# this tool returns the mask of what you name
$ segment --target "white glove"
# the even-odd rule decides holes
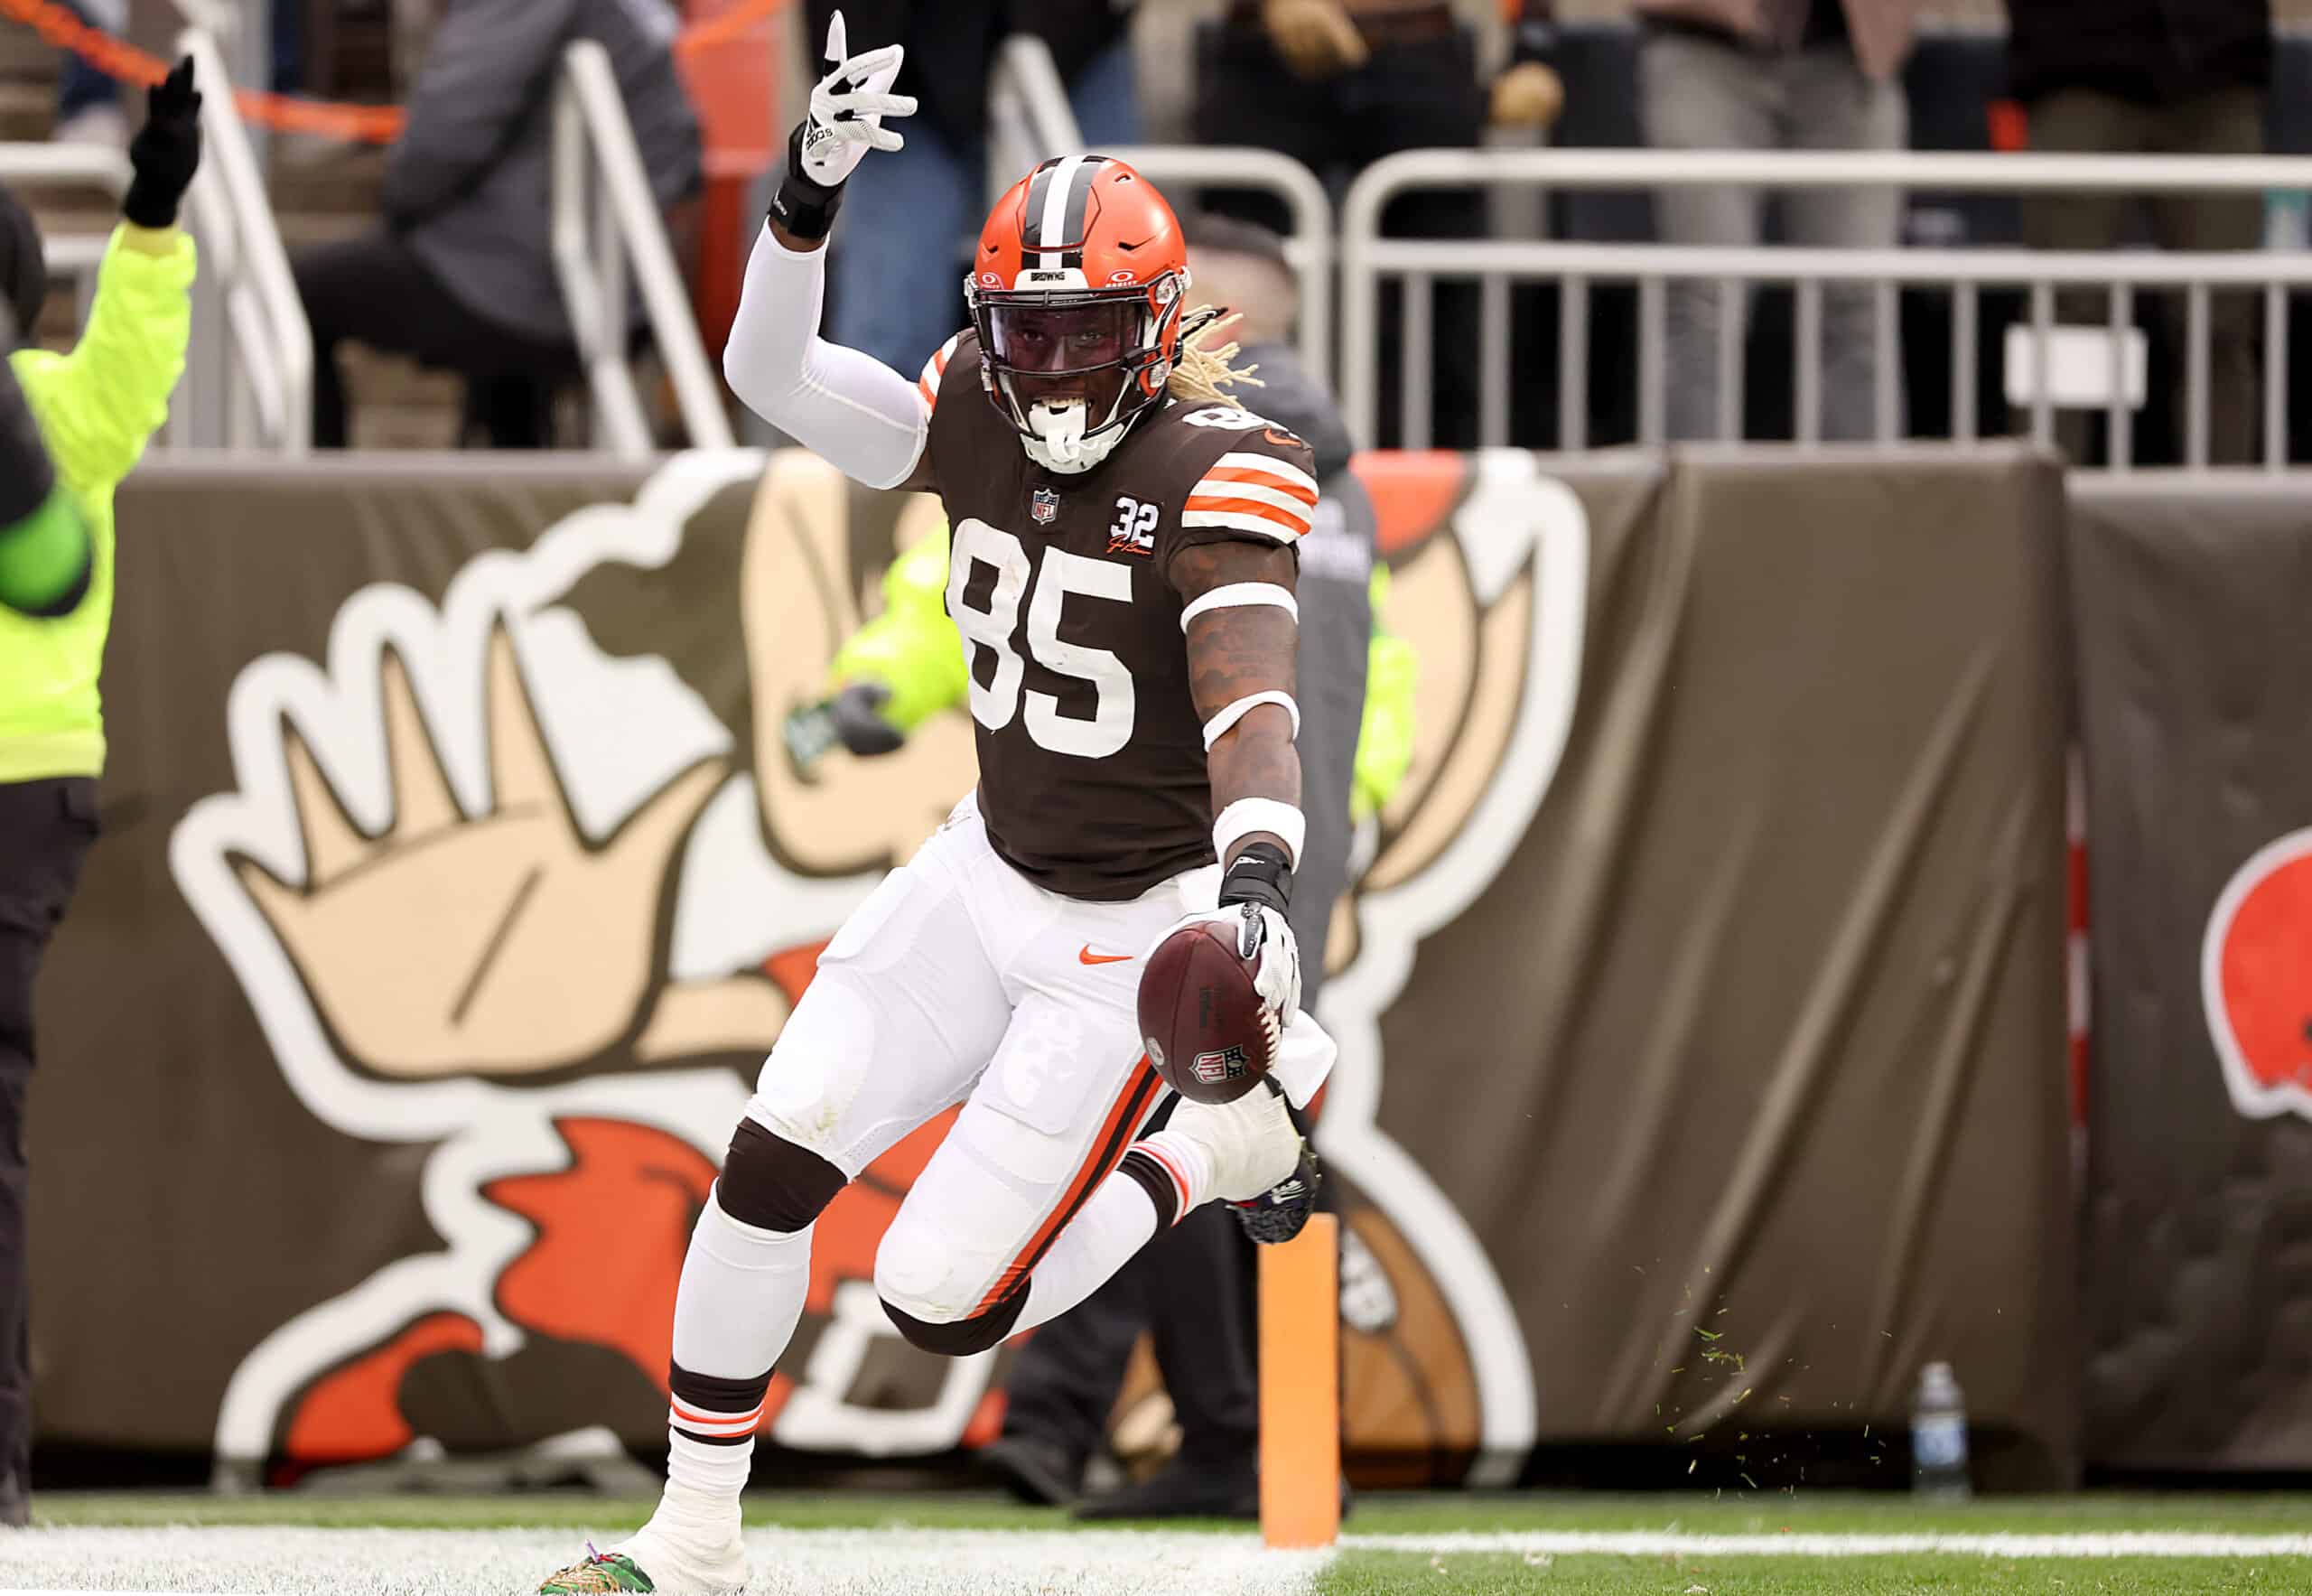
[[[1214,910],[1191,913],[1181,918],[1165,936],[1189,926],[1209,923],[1227,926],[1235,935],[1237,953],[1249,963],[1258,955],[1254,987],[1282,1032],[1300,1006],[1300,966],[1297,941],[1286,919],[1272,908],[1247,902],[1226,904]]]
[[[845,23],[839,9],[831,17],[825,49],[826,59],[838,64],[811,91],[807,120],[800,140],[801,165],[807,179],[828,189],[839,186],[853,173],[870,148],[895,153],[905,146],[901,135],[882,126],[884,117],[903,117],[914,114],[918,106],[915,97],[888,93],[904,61],[904,47],[895,42],[855,57],[848,56]]]

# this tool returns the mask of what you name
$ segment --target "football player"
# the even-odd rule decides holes
[[[962,1110],[881,1241],[874,1273],[882,1313],[914,1345],[955,1357],[980,1353],[1075,1306],[1161,1230],[1206,1201],[1230,1202],[1256,1239],[1294,1235],[1314,1200],[1318,1172],[1286,1107],[1307,1105],[1332,1063],[1332,1044],[1299,1007],[1298,955],[1286,916],[1302,833],[1294,698],[1297,552],[1319,497],[1309,445],[1226,399],[1226,352],[1197,346],[1218,313],[1191,312],[1181,230],[1156,189],[1123,163],[1088,154],[1046,161],[996,202],[965,279],[973,322],[912,379],[817,337],[827,238],[848,180],[870,150],[900,147],[898,45],[851,56],[836,14],[819,83],[751,261],[724,369],[734,391],[769,423],[871,488],[936,490],[952,526],[945,599],[965,650],[981,779],[940,828],[842,927],[768,1059],[685,1256],[673,1325],[669,1478],[658,1509],[634,1536],[546,1580],[542,1591],[732,1590],[746,1580],[739,1503],[773,1371],[805,1305],[813,1221],[851,1178],[915,1127],[959,1102]],[[1274,1070],[1233,1104],[1179,1103],[1165,1129],[1137,1135],[1164,1089],[1142,1053],[1136,1011],[1140,957],[1173,929],[1215,918],[1249,929],[1262,1001],[1282,1034]]]

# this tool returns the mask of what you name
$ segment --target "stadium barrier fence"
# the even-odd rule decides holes
[[[2137,293],[2175,289],[2186,294],[2185,466],[2201,471],[2210,462],[2210,294],[2255,290],[2264,303],[2263,467],[2279,471],[2289,462],[2287,384],[2290,290],[2312,285],[2312,255],[2289,250],[2210,254],[1945,249],[1828,250],[1488,239],[1393,240],[1383,238],[1379,219],[1391,201],[1412,191],[1478,186],[1633,190],[1739,186],[1767,190],[1875,187],[1962,193],[2129,192],[2254,193],[2312,189],[2312,159],[1878,153],[1425,150],[1391,155],[1366,169],[1342,205],[1341,393],[1357,437],[1374,439],[1382,415],[1380,302],[1384,281],[1394,282],[1405,303],[1397,407],[1405,447],[1425,447],[1431,436],[1435,285],[1473,279],[1479,286],[1478,348],[1449,355],[1475,358],[1480,396],[1479,442],[1507,442],[1511,407],[1510,283],[1544,281],[1560,284],[1558,447],[1573,452],[1588,446],[1592,284],[1634,282],[1639,290],[1637,442],[1658,444],[1666,436],[1665,284],[1697,280],[1717,285],[1722,305],[1736,303],[1748,285],[1782,282],[1796,285],[1795,433],[1802,446],[1819,442],[1823,382],[1822,293],[1827,284],[1864,284],[1873,287],[1873,439],[1902,441],[1897,290],[1906,284],[1947,288],[1952,295],[1952,439],[1975,438],[1978,301],[1984,287],[2018,285],[2030,293],[2029,334],[2009,358],[2039,374],[2056,369],[2055,291],[2058,285],[2102,287],[2108,294],[2104,372],[2088,374],[2110,422],[2112,470],[2134,465],[2132,415],[2142,382],[2130,336]],[[1744,418],[1742,318],[1721,316],[1717,409],[1720,436],[1740,438]],[[2009,392],[2029,414],[2034,441],[2054,440],[2057,384],[2009,374]]]

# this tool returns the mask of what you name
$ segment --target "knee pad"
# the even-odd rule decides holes
[[[846,1184],[846,1177],[830,1162],[769,1132],[751,1119],[742,1118],[731,1143],[716,1190],[715,1201],[730,1218],[765,1231],[796,1233],[810,1226]]]
[[[1008,1294],[980,1312],[987,1276],[984,1253],[979,1265],[973,1262],[973,1250],[952,1232],[946,1216],[928,1211],[912,1199],[888,1227],[878,1248],[874,1270],[876,1289],[890,1319],[912,1345],[945,1356],[965,1356],[989,1349],[1006,1338],[1023,1310],[1029,1283],[1021,1278]]]
[[[1023,1278],[1012,1292],[985,1312],[943,1323],[918,1319],[883,1297],[881,1306],[905,1339],[917,1348],[944,1357],[965,1357],[990,1350],[1008,1337],[1024,1310],[1030,1282]]]

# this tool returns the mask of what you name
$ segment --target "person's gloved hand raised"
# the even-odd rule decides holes
[[[147,122],[130,143],[129,156],[135,174],[122,206],[126,219],[137,227],[161,230],[175,224],[181,201],[198,170],[201,154],[200,109],[203,97],[193,86],[194,61],[188,56],[178,62],[163,82],[149,89]]]
[[[899,131],[883,126],[885,117],[904,118],[917,110],[916,98],[889,92],[905,61],[905,48],[893,42],[855,56],[850,54],[843,14],[839,9],[831,17],[825,54],[834,69],[812,89],[807,120],[797,129],[793,154],[809,179],[829,188],[845,182],[871,149],[896,153],[905,146]]]
[[[895,152],[904,148],[904,136],[883,122],[912,116],[918,107],[916,98],[889,92],[906,59],[903,46],[893,42],[856,56],[850,54],[844,16],[838,8],[830,19],[825,55],[834,68],[812,89],[808,114],[790,135],[788,167],[770,207],[770,219],[796,238],[809,241],[825,239],[839,208],[844,186],[871,149]]]

